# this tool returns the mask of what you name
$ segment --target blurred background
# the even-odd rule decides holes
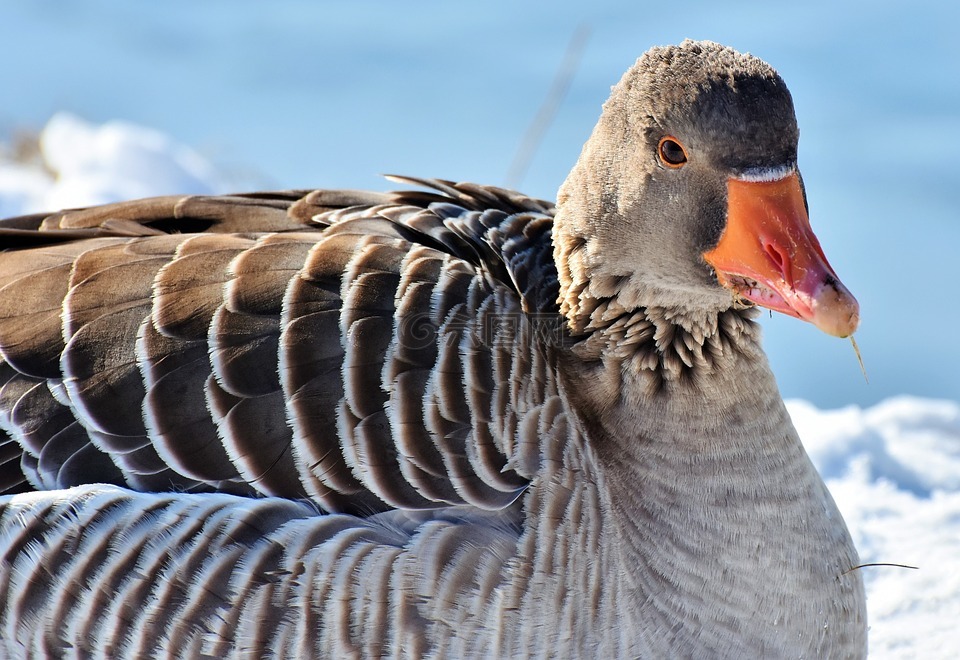
[[[312,2],[292,0],[134,3],[111,0],[64,1],[34,0],[29,3],[0,2],[0,139],[8,159],[57,112],[66,111],[95,124],[120,119],[150,127],[196,150],[225,181],[248,188],[340,187],[390,189],[380,173],[397,173],[514,185],[530,195],[552,199],[588,136],[611,87],[646,48],[688,38],[711,39],[760,56],[778,69],[792,91],[801,128],[800,163],[808,192],[813,226],[837,273],[861,301],[863,323],[857,337],[869,377],[865,383],[851,345],[787,317],[764,318],[766,346],[785,397],[800,397],[824,408],[873,403],[898,393],[960,400],[960,298],[951,284],[960,240],[960,8],[936,0],[768,4],[741,2],[527,2]],[[522,177],[508,174],[577,32],[586,35],[565,95]]]

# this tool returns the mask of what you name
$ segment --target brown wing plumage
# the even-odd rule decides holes
[[[7,435],[0,447],[0,492],[57,488],[100,481],[151,491],[218,491],[312,499],[324,510],[366,514],[393,508],[424,509],[465,503],[492,510],[509,505],[525,487],[538,460],[515,442],[517,427],[536,418],[538,407],[556,391],[540,321],[546,318],[552,340],[563,340],[555,319],[556,279],[550,252],[551,205],[493,188],[431,180],[401,179],[432,190],[388,194],[345,191],[299,191],[218,197],[165,197],[0,221],[0,381],[0,424]]]

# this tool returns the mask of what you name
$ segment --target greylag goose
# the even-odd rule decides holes
[[[399,179],[411,190],[391,193],[321,190],[206,197],[165,197],[10,219],[0,223],[0,425],[3,429],[0,477],[0,648],[4,657],[803,657],[864,657],[866,650],[865,600],[856,551],[841,516],[793,428],[760,345],[755,306],[790,314],[838,337],[858,327],[858,304],[831,269],[810,227],[797,160],[798,132],[790,93],[770,65],[712,42],[691,42],[648,50],[614,88],[592,135],[553,204],[494,187],[437,180]]]

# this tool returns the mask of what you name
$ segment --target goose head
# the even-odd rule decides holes
[[[761,60],[714,43],[687,41],[677,46],[654,48],[644,54],[616,85],[574,169],[560,189],[554,235],[561,289],[560,306],[574,333],[597,327],[597,307],[614,303],[617,309],[660,308],[678,317],[717,314],[739,305],[757,305],[808,321],[828,334],[843,337],[854,333],[859,321],[858,304],[829,264],[811,228],[797,158],[798,130],[791,95],[775,70]]]

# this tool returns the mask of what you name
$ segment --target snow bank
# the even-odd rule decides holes
[[[4,217],[31,212],[92,205],[135,198],[167,194],[209,194],[226,192],[228,184],[201,155],[157,131],[121,121],[113,121],[100,125],[93,125],[73,115],[62,113],[52,117],[39,135],[39,147],[42,163],[26,164],[0,160],[0,216]]]
[[[891,563],[915,566],[917,570],[888,566],[862,567],[867,588],[872,658],[954,658],[960,650],[960,452],[960,406],[951,402],[899,397],[865,410],[855,407],[823,412],[803,401],[788,401],[789,411],[811,457],[825,479],[853,535],[863,563]]]

